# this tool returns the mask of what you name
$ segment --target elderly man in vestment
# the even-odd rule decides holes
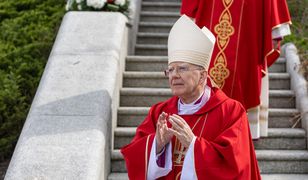
[[[187,16],[183,15],[174,25],[170,32],[168,40],[168,67],[165,73],[168,77],[173,97],[163,102],[159,102],[151,107],[147,116],[143,122],[136,130],[136,134],[131,143],[122,148],[121,151],[125,160],[129,178],[135,180],[155,180],[153,179],[192,180],[196,179],[205,180],[223,180],[227,179],[246,180],[257,180],[261,179],[253,145],[251,137],[245,108],[237,101],[229,98],[218,88],[212,84],[208,75],[208,70],[215,41],[214,35],[205,27],[201,29],[191,20]]]
[[[253,139],[257,139],[261,136],[267,136],[269,95],[268,88],[268,73],[267,69],[279,56],[279,43],[283,36],[290,34],[289,24],[291,24],[286,0],[190,0],[182,0],[181,14],[185,14],[196,21],[194,22],[200,27],[206,26],[215,34],[217,39],[210,66],[209,75],[213,80],[228,96],[241,102],[248,112],[248,116],[251,132]]]

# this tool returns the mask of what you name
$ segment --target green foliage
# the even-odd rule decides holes
[[[308,81],[308,0],[287,0],[291,16],[292,22],[291,28],[292,34],[288,36],[285,37],[284,42],[284,43],[289,42],[291,42],[295,44],[297,48],[298,49],[302,67],[301,70],[303,74],[306,78]]]
[[[25,96],[23,96],[18,85],[22,80],[21,76],[13,73],[7,73],[3,71],[0,71],[0,84],[1,88],[0,93],[0,115],[1,113],[0,120],[0,150],[5,154],[1,154],[3,159],[7,153],[8,155],[12,150],[17,140],[17,138],[23,125],[23,120],[26,116],[26,114],[28,107],[27,103],[25,101]]]
[[[0,94],[0,160],[10,157],[22,128],[37,87],[42,73],[47,60],[60,23],[65,11],[65,0],[20,0],[16,1],[8,0],[1,0],[0,5]]]

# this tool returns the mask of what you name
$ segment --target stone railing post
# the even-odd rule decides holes
[[[300,61],[299,57],[297,53],[297,49],[294,44],[290,43],[288,43],[283,46],[282,51],[283,55],[286,59],[287,67],[287,72],[290,74],[291,78],[291,89],[295,92],[296,100],[296,108],[300,110],[301,114],[301,122],[302,128],[306,129],[307,145],[308,143],[308,94],[308,86],[307,82],[303,76],[299,71],[300,71]]]

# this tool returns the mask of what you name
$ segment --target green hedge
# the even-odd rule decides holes
[[[56,34],[62,18],[65,12],[65,0],[1,0],[0,5],[0,94],[0,160],[10,157],[22,128],[41,76],[52,47]]]

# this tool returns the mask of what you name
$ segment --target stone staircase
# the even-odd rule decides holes
[[[169,31],[172,25],[179,16],[180,0],[143,0],[140,16],[139,29],[137,36],[137,42],[135,48],[135,55],[126,57],[126,68],[123,77],[123,87],[120,92],[120,106],[118,109],[118,115],[117,126],[114,132],[114,148],[112,151],[111,173],[107,179],[114,180],[128,179],[124,160],[119,150],[123,146],[129,143],[134,136],[136,128],[143,120],[147,114],[150,106],[171,96],[171,92],[168,86],[167,80],[164,76],[163,71],[167,65],[167,40]],[[286,70],[286,66],[285,59],[281,57],[269,70],[270,88],[269,96],[270,100],[269,119],[269,134],[267,138],[263,138],[258,141],[254,142],[260,169],[263,179],[299,179],[308,179],[308,155],[305,130],[300,127],[300,122],[296,123],[299,118],[299,112],[295,107],[295,101],[294,94],[290,89],[290,77]]]

